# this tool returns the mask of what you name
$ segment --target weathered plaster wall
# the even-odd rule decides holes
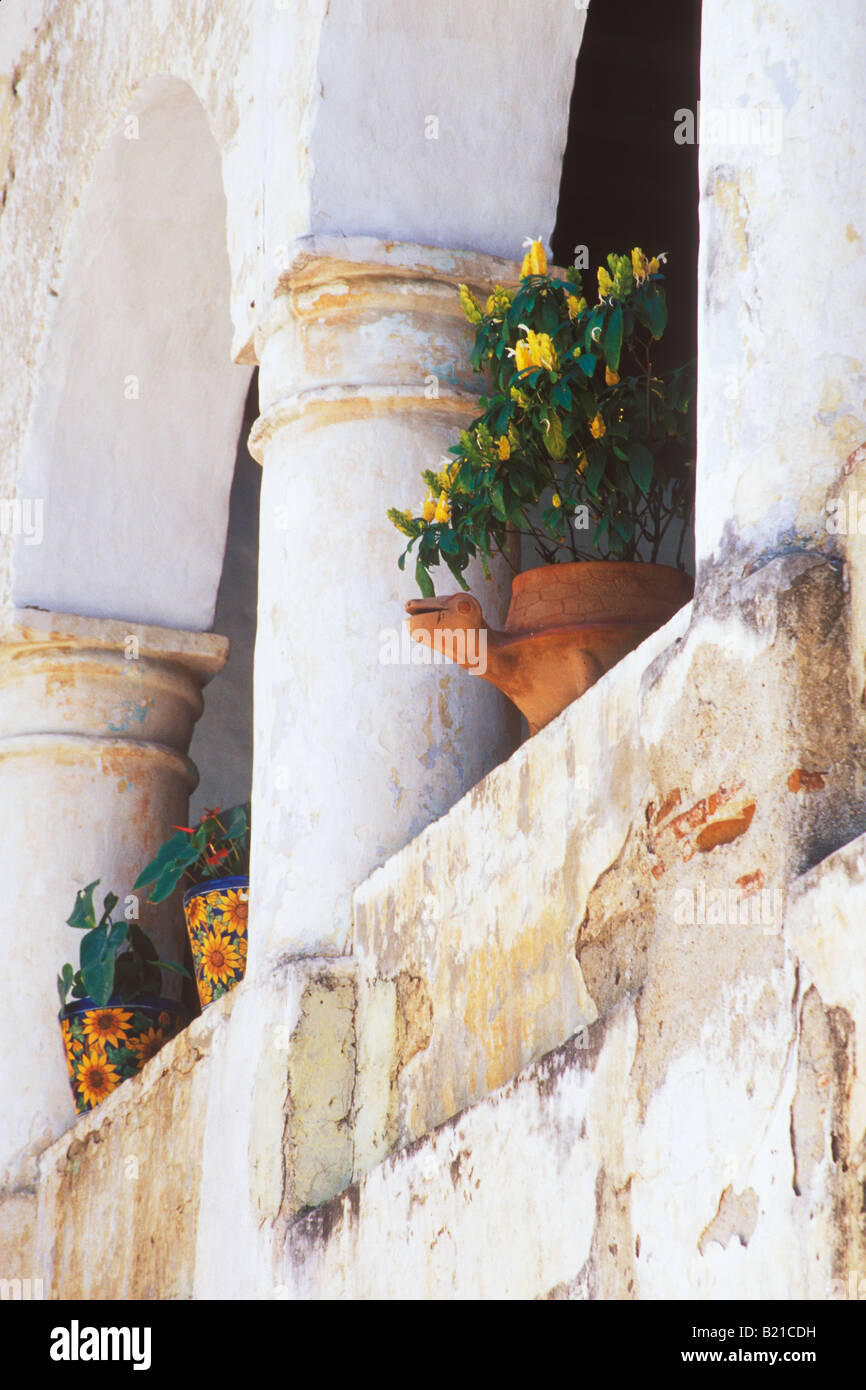
[[[866,195],[861,157],[866,139],[866,109],[859,99],[866,46],[866,14],[857,0],[842,0],[829,8],[800,3],[781,6],[705,0],[702,10],[701,107],[701,215],[699,347],[699,487],[695,546],[699,564],[767,549],[805,535],[816,545],[826,541],[824,502],[847,457],[866,439],[866,374],[860,306],[866,296]]]
[[[432,7],[399,0],[331,0],[324,18],[317,76],[319,84],[312,126],[311,231],[320,235],[353,233],[513,257],[528,234],[549,240],[554,225],[576,58],[586,20],[586,8],[568,3],[552,7],[547,0],[449,0]]]
[[[738,987],[719,989],[683,1047],[671,1049],[656,1019],[680,986],[665,963],[601,1019],[474,1106],[389,1158],[346,1191],[349,1163],[353,1045],[352,976],[329,962],[311,962],[254,994],[246,985],[223,1001],[43,1157],[39,1183],[23,1184],[0,1200],[0,1261],[9,1278],[42,1278],[46,1297],[477,1298],[857,1298],[866,1287],[866,1247],[861,1206],[866,1164],[853,1046],[866,1021],[861,970],[866,848],[860,838],[795,882],[788,915],[772,938],[773,962],[741,971]],[[829,920],[848,947],[845,973],[831,981],[823,958]],[[741,955],[748,959],[761,928],[740,928]],[[710,954],[718,926],[699,931]],[[109,1228],[101,1217],[107,1201],[119,1215]],[[258,1055],[254,1088],[249,1086],[249,1058]]]
[[[6,3],[0,23],[0,262],[6,293],[0,308],[0,330],[5,360],[15,368],[4,373],[0,390],[0,438],[3,463],[0,492],[8,498],[20,493],[18,474],[59,306],[60,291],[69,271],[76,217],[110,136],[149,78],[169,76],[187,84],[201,103],[219,155],[227,198],[222,244],[229,254],[235,345],[225,342],[226,362],[249,340],[258,292],[263,98],[257,74],[267,71],[276,12],[270,5],[253,20],[254,5],[128,5],[112,0],[91,4],[74,1],[20,9]],[[304,62],[314,45],[312,15],[281,15],[282,33],[290,26],[296,100],[305,91]],[[101,308],[107,325],[117,313],[106,284]],[[9,594],[9,568],[3,567],[1,596]],[[296,193],[302,182],[294,174],[287,181]],[[150,287],[156,302],[167,284]]]
[[[171,1160],[157,1181],[146,1157],[132,1234],[152,1233],[159,1252],[173,1223],[183,1248],[164,1287],[181,1295],[296,1296],[846,1297],[850,1274],[866,1267],[861,1213],[866,1095],[858,1055],[866,1029],[860,939],[866,880],[858,722],[840,694],[847,684],[847,607],[840,572],[817,555],[799,554],[771,562],[709,612],[697,603],[636,652],[357,892],[355,959],[296,961],[246,982],[42,1157],[39,1180],[22,1171],[7,1201],[11,1241],[40,1212],[26,1264],[59,1296],[113,1289],[117,1297],[148,1293],[159,1275],[149,1255],[139,1270],[93,1216],[95,1202],[127,1194],[126,1158],[166,1150]],[[230,1209],[232,1246],[212,1214]],[[49,1232],[64,1231],[53,1257]]]

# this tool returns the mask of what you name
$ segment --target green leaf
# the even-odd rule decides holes
[[[155,905],[167,899],[175,889],[183,873],[183,867],[179,870],[173,861],[166,868],[157,879],[149,895],[149,901]]]
[[[644,305],[650,330],[654,338],[659,339],[663,335],[667,322],[667,308],[663,288],[652,283],[647,289],[644,296]]]
[[[247,834],[249,827],[249,803],[241,803],[231,808],[226,812],[221,814],[219,818],[224,826],[224,839],[231,841],[242,838]]]
[[[544,436],[544,444],[549,455],[556,461],[560,460],[565,456],[566,444],[559,418],[554,413],[549,420],[549,427]]]
[[[591,460],[587,468],[584,476],[587,488],[592,496],[598,496],[598,485],[604,472],[604,458],[598,456]]]
[[[96,916],[93,901],[93,891],[100,881],[98,878],[86,887],[78,891],[72,913],[67,920],[67,924],[80,929],[91,930],[96,927]]]
[[[146,886],[160,877],[166,866],[180,859],[192,841],[193,837],[182,831],[178,832],[165,841],[154,858],[139,875],[133,886],[134,890]]]
[[[113,989],[115,970],[115,957],[113,952],[106,953],[105,939],[101,934],[103,929],[99,929],[82,941],[81,960],[81,969],[82,981],[87,993],[99,1007],[107,1003]],[[92,949],[84,950],[87,945],[92,945]]]
[[[492,485],[490,489],[490,499],[494,510],[499,517],[504,521],[508,521],[508,515],[503,496],[503,485],[500,481]]]
[[[125,1001],[133,998],[138,994],[144,992],[145,984],[144,974],[141,963],[134,953],[129,951],[118,957],[115,966],[114,992]],[[157,983],[157,992],[160,987]]]
[[[172,973],[178,974],[188,979],[192,979],[193,977],[184,965],[176,962],[164,960],[159,960],[159,966],[161,970],[166,970]]]
[[[644,496],[648,495],[653,476],[654,462],[651,452],[645,445],[635,441],[630,444],[629,453],[629,470],[634,481]]]
[[[435,593],[435,588],[424,565],[419,557],[416,563],[415,578],[423,597],[430,598],[434,597]],[[152,897],[152,902],[157,900]]]
[[[131,922],[129,926],[129,940],[135,954],[143,961],[154,962],[158,961],[158,953],[152,941],[137,923]]]
[[[608,366],[614,371],[618,371],[623,338],[623,314],[621,305],[617,304],[610,316],[602,333],[601,344]]]
[[[453,556],[459,553],[459,541],[453,530],[444,527],[440,533],[439,544],[441,554],[445,559],[449,555]]]
[[[126,941],[129,929],[135,924],[120,921],[109,925],[106,943],[106,951],[117,952],[122,944]]]
[[[582,354],[578,359],[577,364],[587,377],[591,377],[595,370],[597,363],[597,358],[594,354],[586,352]]]
[[[541,330],[547,334],[552,335],[556,332],[560,325],[560,317],[555,303],[551,297],[546,296],[543,306],[539,315]]]
[[[61,1007],[65,1007],[68,993],[74,981],[74,977],[75,973],[71,964],[66,963],[63,967],[57,979],[57,985],[60,998]]]
[[[101,926],[88,933],[81,941],[80,954],[80,960],[82,972],[102,963],[106,955],[107,947],[108,931],[106,926]]]
[[[459,560],[447,554],[443,554],[443,558],[450,571],[462,589],[468,593],[469,587],[464,578],[460,567]]]

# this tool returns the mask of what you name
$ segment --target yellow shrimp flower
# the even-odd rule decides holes
[[[579,299],[576,295],[566,295],[566,301],[570,320],[576,319],[588,307],[586,299],[582,295]]]
[[[537,333],[530,329],[526,329],[527,337],[518,341],[513,353],[519,373],[531,367],[555,370],[558,365],[558,357],[550,335],[543,333]]]
[[[486,312],[488,316],[503,315],[510,306],[513,296],[511,292],[500,286],[496,286],[495,290],[489,297],[486,304]]]
[[[649,261],[648,270],[649,275],[653,275],[659,273],[660,267],[660,263],[659,258],[654,257]]]
[[[536,365],[554,371],[558,365],[558,357],[551,338],[547,333],[540,333],[531,338],[534,361]]]
[[[422,514],[422,518],[424,522],[428,523],[433,521],[436,509],[436,503],[432,495],[428,495],[423,505]]]
[[[446,494],[443,490],[435,507],[434,521],[438,523],[447,523],[450,521],[451,513],[450,503]]]
[[[606,366],[605,369],[605,382],[607,386],[612,386],[617,384],[620,379],[619,374]]]
[[[544,275],[547,270],[547,260],[545,251],[540,239],[527,238],[524,242],[524,246],[529,248],[524,257],[521,269],[521,278],[534,275]]]
[[[498,457],[500,461],[507,461],[510,457],[511,452],[510,445],[507,435],[501,435],[498,441]]]
[[[598,439],[604,436],[606,432],[606,427],[601,413],[597,412],[590,424],[590,431],[594,438]]]
[[[635,281],[640,283],[646,279],[649,272],[649,263],[644,253],[641,248],[637,247],[632,249],[631,258],[632,269]]]
[[[460,284],[458,290],[460,302],[467,320],[473,324],[479,323],[483,317],[480,305],[475,297],[465,284]]]
[[[603,299],[609,296],[613,288],[613,281],[609,273],[605,268],[600,266],[597,273],[599,296]]]
[[[533,365],[533,361],[530,343],[526,340],[519,340],[514,350],[515,363],[519,372],[522,372]]]
[[[561,499],[558,493],[554,493],[552,497],[552,504],[554,508],[560,508],[562,504]]]

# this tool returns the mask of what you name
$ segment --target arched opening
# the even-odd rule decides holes
[[[250,372],[231,363],[230,274],[226,242],[226,206],[218,148],[199,100],[188,84],[171,77],[149,79],[117,124],[99,158],[82,208],[70,233],[47,335],[18,496],[40,503],[43,534],[39,545],[22,533],[15,549],[13,593],[16,604],[97,617],[116,617],[193,631],[211,627],[221,571],[235,450]]]

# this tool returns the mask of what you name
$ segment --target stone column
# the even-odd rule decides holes
[[[516,282],[518,267],[492,258],[361,238],[305,238],[277,288],[272,311],[257,335],[261,415],[252,433],[249,450],[263,465],[258,629],[256,651],[251,970],[268,954],[338,954],[350,949],[350,896],[354,886],[430,822],[442,814],[517,746],[518,726],[500,693],[456,666],[380,663],[384,631],[402,631],[405,600],[418,594],[410,564],[402,575],[396,565],[404,541],[385,518],[388,506],[418,508],[423,497],[422,468],[436,468],[461,429],[477,412],[481,380],[465,362],[468,328],[455,290],[463,281],[485,296],[495,281]],[[475,568],[467,577],[493,623],[502,618],[509,588],[505,564],[499,561],[489,582]],[[454,593],[457,583],[444,565],[436,578],[437,593]]]
[[[4,889],[0,906],[0,957],[5,963],[8,984],[0,1017],[3,1063],[0,1069],[0,1167],[34,1152],[74,1118],[57,1021],[59,1003],[55,980],[65,960],[77,965],[81,933],[65,925],[79,887],[100,878],[99,894],[113,889],[122,899],[173,823],[184,823],[197,772],[186,755],[194,725],[202,710],[201,686],[225,664],[228,643],[222,637],[31,610],[14,611],[0,630],[0,842],[3,848]],[[179,959],[183,949],[183,927],[174,908],[153,908],[141,903],[140,921],[153,936],[162,957]],[[164,977],[166,993],[177,993],[177,982]]]
[[[866,195],[862,174],[866,111],[861,92],[866,46],[866,12],[857,0],[842,0],[831,8],[793,0],[783,7],[762,7],[758,23],[753,7],[724,0],[704,0],[702,15],[701,101],[699,126],[679,111],[678,139],[700,138],[701,219],[696,553],[699,579],[738,572],[757,555],[769,556],[799,543],[819,550],[835,542],[828,505],[857,489],[845,476],[849,458],[866,442],[866,357],[863,350],[862,305],[866,296]]]

